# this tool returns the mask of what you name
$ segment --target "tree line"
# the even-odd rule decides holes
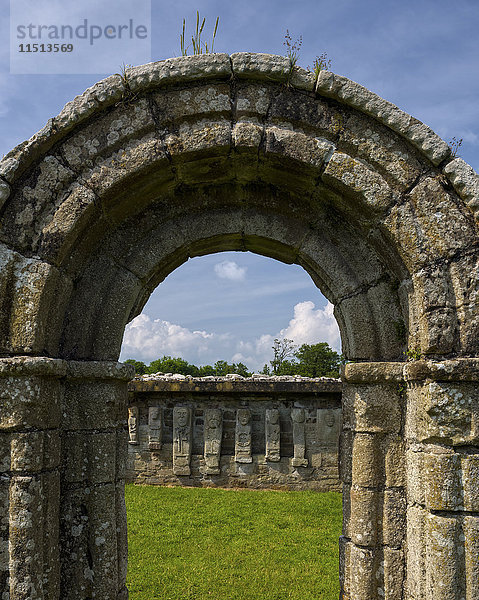
[[[273,350],[273,358],[268,366],[266,363],[260,373],[270,375],[299,375],[307,377],[338,377],[343,358],[325,342],[310,345],[305,343],[297,347],[291,339],[274,339]],[[253,375],[243,363],[229,363],[223,360],[216,361],[213,365],[196,366],[179,357],[164,356],[153,361],[148,365],[141,361],[129,359],[124,362],[133,365],[137,375],[160,373],[177,373],[194,377],[213,376],[223,376],[234,373],[238,374],[244,377],[249,377]]]

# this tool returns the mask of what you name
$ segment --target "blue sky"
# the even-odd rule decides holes
[[[472,0],[361,1],[357,0],[265,0],[172,2],[152,0],[152,61],[180,55],[179,40],[183,16],[192,27],[197,9],[206,17],[208,33],[218,15],[220,19],[215,49],[223,52],[252,51],[284,54],[284,34],[288,28],[293,38],[302,35],[303,41],[299,62],[303,66],[311,65],[316,55],[326,51],[332,62],[332,70],[357,81],[426,123],[448,142],[453,136],[464,139],[459,154],[478,171],[479,163],[479,2]],[[248,254],[229,254],[193,259],[175,271],[153,294],[140,320],[126,332],[123,359],[133,354],[148,361],[159,355],[175,353],[197,363],[213,362],[219,358],[243,360],[252,368],[258,368],[271,357],[270,343],[277,335],[296,336],[296,343],[306,342],[309,331],[340,348],[330,308],[302,270]],[[9,70],[9,1],[0,1],[0,156],[29,137],[60,111],[64,104],[109,73],[82,75],[10,75]],[[92,4],[94,0],[63,0],[74,9]],[[136,62],[127,55],[118,57],[118,71],[121,64]]]

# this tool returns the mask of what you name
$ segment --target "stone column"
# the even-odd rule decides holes
[[[204,432],[204,447],[205,473],[211,475],[217,475],[221,473],[221,466],[220,462],[221,456],[222,428],[222,413],[220,409],[205,409]]]
[[[408,550],[406,600],[479,600],[479,359],[457,359],[438,362],[417,360],[404,366],[408,393],[407,418],[406,423],[408,511],[407,546]]]
[[[60,563],[59,535],[60,485],[60,451],[61,387],[60,378],[66,373],[66,363],[61,360],[32,357],[0,358],[0,396],[1,400],[0,431],[0,596],[12,600],[55,600],[59,597]]]
[[[149,450],[153,451],[157,451],[161,450],[162,446],[162,439],[163,417],[162,411],[161,407],[157,406],[150,406],[148,410],[149,441],[148,446]]]
[[[401,600],[405,574],[405,551],[406,505],[404,467],[404,420],[405,388],[402,378],[403,363],[358,363],[346,365],[344,370],[343,411],[343,428],[340,441],[340,471],[343,484],[343,534],[340,540],[340,564],[341,598],[345,600]]]
[[[59,599],[64,600],[83,600],[87,598],[100,598],[104,600],[126,600],[129,596],[125,585],[126,575],[127,551],[126,512],[124,498],[124,473],[128,441],[127,418],[127,382],[133,375],[130,366],[107,362],[79,362],[69,361],[67,367],[62,408],[62,455],[63,475],[61,487],[60,532],[61,556],[61,582]]]

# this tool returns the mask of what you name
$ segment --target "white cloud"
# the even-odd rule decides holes
[[[334,308],[332,304],[328,302],[324,309],[315,309],[315,304],[309,300],[295,305],[294,310],[294,317],[286,328],[281,330],[278,337],[292,339],[296,345],[307,344],[312,344],[326,341],[333,349],[340,350],[340,338],[339,329],[333,313]]]
[[[148,363],[164,355],[178,356],[196,365],[213,364],[220,359],[235,363],[242,362],[250,369],[255,371],[259,370],[273,358],[272,348],[275,337],[292,339],[296,345],[316,343],[326,341],[334,349],[340,352],[339,330],[333,315],[333,306],[329,303],[323,308],[316,309],[313,302],[305,301],[294,305],[294,316],[290,321],[288,326],[275,335],[266,333],[249,340],[235,339],[232,334],[218,334],[200,330],[191,330],[182,326],[158,319],[153,320],[143,312],[127,325],[124,336],[121,359],[134,358]]]
[[[241,267],[235,262],[226,260],[218,263],[214,266],[214,270],[217,276],[221,278],[228,279],[234,281],[243,281],[246,275],[247,267]]]
[[[123,339],[122,354],[122,359],[134,357],[139,360],[150,362],[164,355],[170,355],[184,358],[190,362],[201,364],[207,363],[215,353],[230,352],[230,336],[226,334],[221,335],[199,330],[193,331],[182,326],[158,319],[153,320],[143,312],[127,325]]]

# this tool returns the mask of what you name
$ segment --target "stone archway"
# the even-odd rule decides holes
[[[477,391],[479,322],[477,308],[479,180],[476,174],[424,125],[352,81],[323,71],[318,78],[298,68],[291,75],[287,58],[243,53],[172,59],[127,70],[125,77],[109,76],[69,104],[34,137],[10,152],[0,164],[1,242],[0,379],[2,386],[1,455],[0,590],[9,599],[126,599],[126,532],[123,487],[126,387],[131,371],[116,362],[125,325],[138,313],[157,284],[188,257],[224,250],[248,250],[304,267],[334,306],[349,363],[345,369],[344,422],[341,469],[344,486],[344,523],[340,567],[343,599],[473,600],[479,596],[479,396]]]

